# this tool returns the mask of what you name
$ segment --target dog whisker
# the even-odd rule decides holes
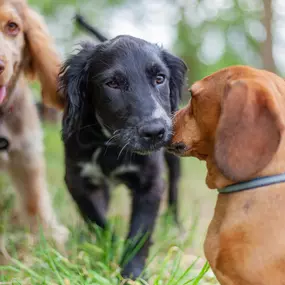
[[[119,153],[117,159],[117,161],[120,157],[120,156],[124,150],[128,145],[130,142],[128,141],[123,147]]]
[[[117,138],[118,136],[119,138],[119,134],[115,134],[105,143],[106,147],[104,154],[104,157],[106,155],[108,148],[112,145],[111,142]]]
[[[118,136],[119,138],[119,134],[116,134],[112,136],[105,144],[105,145],[109,146],[111,142],[117,138]]]

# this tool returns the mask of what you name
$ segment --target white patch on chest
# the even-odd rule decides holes
[[[113,186],[116,186],[120,181],[118,180],[118,176],[121,175],[128,173],[134,173],[139,171],[139,167],[134,165],[130,164],[125,165],[123,164],[119,166],[113,171],[111,172],[109,177],[105,176],[100,166],[97,161],[102,150],[101,148],[98,148],[94,153],[90,162],[79,163],[79,164],[81,168],[81,172],[80,173],[81,177],[86,177],[90,179],[92,184],[95,185],[99,185],[105,182],[106,183],[107,182]]]
[[[134,165],[129,164],[127,165],[122,165],[116,168],[111,174],[111,178],[116,178],[116,176],[128,173],[134,173],[139,171],[139,167]]]
[[[139,171],[139,167],[131,164],[125,165],[124,164],[118,167],[113,171],[112,171],[110,175],[110,179],[111,183],[114,187],[121,183],[121,182],[118,176],[123,175],[129,173],[135,173]]]
[[[94,153],[90,162],[79,163],[79,166],[81,166],[81,171],[80,173],[81,177],[86,177],[90,179],[92,183],[92,184],[97,185],[101,184],[104,179],[104,175],[99,164],[98,165],[97,160],[101,152],[101,148],[98,148]]]

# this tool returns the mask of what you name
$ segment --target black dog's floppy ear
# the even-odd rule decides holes
[[[59,84],[60,92],[64,95],[65,105],[63,120],[63,139],[68,138],[79,126],[82,113],[84,108],[84,104],[86,96],[88,85],[89,70],[92,56],[95,48],[93,44],[87,43],[83,43],[79,51],[76,55],[72,55],[66,61],[62,67],[59,76]]]
[[[163,57],[166,64],[170,70],[170,88],[171,110],[173,114],[178,108],[179,103],[182,97],[183,87],[185,82],[185,78],[187,70],[187,66],[186,65],[180,58],[175,56],[171,54],[166,51],[163,51]]]

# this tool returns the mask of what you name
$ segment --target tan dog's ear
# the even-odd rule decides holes
[[[225,92],[222,105],[222,109],[216,135],[215,150],[215,159],[218,167],[227,178],[233,181],[241,181],[249,178],[256,173],[262,170],[271,160],[279,145],[283,126],[274,97],[270,95],[269,91],[258,82],[247,80],[249,81],[240,81],[234,82],[231,86],[227,86]]]
[[[29,59],[27,65],[25,66],[25,70],[28,75],[33,78],[37,77],[41,83],[43,103],[61,109],[63,108],[63,99],[57,91],[57,79],[60,67],[60,59],[57,53],[52,39],[41,17],[34,11],[27,6],[24,11],[24,28],[27,45]]]

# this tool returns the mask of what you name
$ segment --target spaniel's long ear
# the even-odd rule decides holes
[[[187,67],[185,63],[179,58],[173,55],[166,51],[163,51],[163,57],[166,64],[170,70],[170,88],[171,110],[173,114],[178,109],[179,103],[182,97],[183,87],[185,82],[185,78],[187,70]]]
[[[284,127],[275,97],[262,83],[251,80],[245,81],[238,81],[226,87],[222,105],[221,115],[217,129],[215,145],[215,159],[218,167],[227,178],[233,181],[240,181],[248,179],[263,169],[272,159],[279,146],[282,131]]]
[[[59,84],[60,92],[63,96],[65,104],[63,120],[63,139],[67,139],[72,133],[78,129],[83,112],[88,87],[89,70],[92,57],[95,52],[95,45],[86,43],[81,45],[80,51],[75,55],[70,56],[66,61],[62,67],[59,76]]]
[[[60,58],[56,51],[51,35],[50,35],[44,22],[40,15],[28,7],[25,7],[24,12],[24,29],[29,60],[24,68],[27,75],[32,79],[38,78],[41,84],[43,102],[48,105],[61,109],[62,109],[64,105],[63,98],[57,92],[57,78],[60,67]]]

